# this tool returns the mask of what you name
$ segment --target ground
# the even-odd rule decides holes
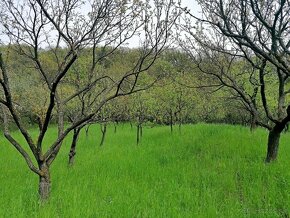
[[[0,136],[0,151],[0,217],[167,217],[288,217],[290,212],[290,150],[289,146],[290,134],[282,135],[278,162],[269,165],[264,163],[266,151],[267,131],[258,128],[255,132],[250,132],[249,128],[238,126],[206,124],[183,125],[180,132],[176,126],[172,135],[168,126],[144,127],[142,140],[140,145],[135,145],[135,129],[131,130],[130,125],[119,124],[116,134],[111,125],[103,147],[99,147],[100,130],[98,125],[91,127],[88,138],[83,131],[78,145],[75,165],[69,168],[67,164],[70,139],[66,140],[59,155],[52,167],[52,191],[50,201],[41,206],[37,197],[37,188],[38,178],[29,170],[21,156]],[[46,140],[47,144],[54,138],[55,129],[51,128]],[[16,134],[21,142],[23,140]]]

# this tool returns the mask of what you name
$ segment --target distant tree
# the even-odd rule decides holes
[[[254,0],[214,0],[212,1],[198,1],[202,11],[202,16],[197,17],[188,10],[183,9],[188,16],[182,22],[181,28],[187,32],[184,37],[183,47],[199,67],[200,71],[207,75],[215,77],[217,84],[212,84],[218,87],[226,87],[232,94],[249,112],[252,117],[252,126],[257,125],[264,127],[269,130],[266,160],[267,163],[277,159],[280,135],[290,120],[290,108],[288,94],[290,93],[288,85],[290,72],[289,62],[290,54],[289,28],[290,12],[290,3],[286,0],[268,0],[264,1]],[[192,17],[195,21],[191,20]]]
[[[131,108],[130,110],[131,114],[131,122],[135,123],[136,127],[136,144],[138,145],[143,135],[143,126],[145,122],[147,122],[150,115],[150,108],[152,108],[149,102],[150,98],[149,99],[148,93],[143,92],[139,92],[129,97],[131,102],[130,104]]]
[[[109,104],[113,101],[111,101],[103,107],[98,116],[98,123],[100,124],[101,136],[101,140],[99,144],[101,146],[103,146],[105,139],[107,131],[107,125],[111,120],[111,104]]]
[[[10,42],[20,55],[26,56],[37,74],[27,75],[31,81],[41,82],[45,91],[42,96],[47,102],[45,106],[45,114],[39,122],[40,129],[36,142],[23,123],[19,112],[21,108],[21,101],[17,101],[15,96],[23,93],[14,89],[17,80],[13,80],[12,73],[14,69],[7,65],[4,57],[6,53],[0,50],[0,101],[2,108],[4,123],[4,135],[23,157],[31,170],[39,176],[39,194],[42,201],[49,197],[51,187],[50,166],[58,155],[63,141],[70,132],[78,133],[79,129],[91,122],[106,102],[119,96],[123,96],[137,91],[144,88],[138,85],[138,80],[141,74],[151,66],[167,44],[171,29],[179,13],[172,0],[164,1],[154,0],[152,8],[147,1],[98,0],[89,2],[75,0],[69,1],[51,0],[53,1],[31,0],[18,1],[14,0],[5,0],[0,3],[1,10],[0,25],[4,35],[9,38]],[[134,36],[142,38],[143,42],[140,46],[137,61],[131,70],[123,73],[118,80],[112,80],[109,76],[99,75],[95,68],[100,59],[95,55],[97,45],[110,45],[115,49]],[[87,47],[90,52],[90,69],[85,71],[83,76],[79,78],[79,87],[65,84],[73,73],[72,69]],[[48,128],[52,121],[53,113],[58,127],[58,136],[45,152],[44,148],[44,141]],[[72,103],[85,112],[71,118],[73,122],[68,126],[64,126],[65,116],[65,108]],[[15,124],[25,139],[30,151],[10,134],[9,127],[10,122]],[[100,100],[94,101],[99,92],[98,85],[103,86],[106,80],[106,95]],[[45,51],[49,52],[52,58],[50,63],[45,58]],[[97,104],[89,111],[87,106],[93,102]],[[92,101],[88,100],[92,92],[95,97]],[[79,103],[83,103],[82,98],[89,104],[79,106]],[[37,87],[31,87],[37,93]],[[90,79],[83,79],[90,76],[94,76]],[[37,99],[26,99],[32,102]]]
[[[192,76],[187,73],[189,68],[188,65],[192,64],[185,53],[177,50],[169,50],[161,56],[162,57],[151,70],[157,71],[162,79],[159,80],[152,91],[152,98],[155,99],[155,106],[156,110],[154,115],[157,120],[170,126],[171,133],[173,130],[173,125],[178,124],[180,128],[183,122],[184,123],[190,122],[191,118],[190,118],[196,102],[197,94],[195,89],[189,89],[189,87],[185,85],[189,79],[196,79],[188,76]]]
[[[69,116],[69,120],[73,123],[82,117],[86,116],[97,108],[99,108],[95,113],[94,118],[87,124],[100,123],[101,126],[102,136],[100,145],[103,145],[106,133],[108,122],[116,121],[117,117],[116,116],[120,111],[116,111],[112,104],[117,98],[111,98],[113,90],[115,89],[123,79],[122,88],[120,85],[121,94],[118,94],[118,97],[131,94],[143,90],[150,88],[158,78],[151,77],[149,78],[147,71],[156,59],[159,54],[155,54],[155,57],[151,55],[152,50],[148,50],[147,45],[146,48],[133,49],[123,48],[108,48],[104,47],[100,48],[96,48],[92,55],[96,61],[99,61],[98,64],[88,62],[88,57],[82,57],[79,62],[72,66],[72,70],[74,74],[70,75],[63,83],[73,87],[79,92],[84,91],[73,100],[65,101],[64,109],[67,104],[68,108],[65,110]],[[72,145],[69,154],[69,162],[71,166],[75,157],[78,137],[73,137]],[[132,81],[131,77],[138,74],[137,78],[134,76]],[[105,101],[101,108],[100,104]],[[134,88],[132,90],[132,83],[134,84]],[[80,133],[80,131],[76,131],[75,133]],[[159,44],[164,42],[158,41]]]
[[[120,122],[125,122],[129,120],[130,112],[129,113],[130,107],[128,104],[128,100],[124,97],[122,98],[114,99],[114,101],[111,101],[110,104],[111,108],[110,109],[110,120],[114,125],[114,133],[118,132],[117,131],[117,127]]]

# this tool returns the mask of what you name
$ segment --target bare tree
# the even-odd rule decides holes
[[[131,102],[132,107],[131,109],[132,115],[131,119],[134,120],[135,120],[136,130],[136,143],[138,146],[140,142],[142,137],[143,137],[143,124],[147,121],[150,108],[150,107],[148,104],[148,100],[144,94],[144,92],[138,92],[140,93],[133,95],[135,96],[131,96],[132,104]]]
[[[208,2],[198,1],[203,13],[199,18],[186,9],[184,10],[188,16],[182,22],[182,27],[187,33],[185,37],[188,47],[184,47],[196,62],[200,70],[207,75],[215,76],[217,83],[213,85],[218,88],[227,87],[234,97],[239,100],[250,113],[252,117],[252,126],[256,124],[269,130],[267,155],[266,162],[271,162],[277,158],[280,135],[286,125],[290,120],[290,106],[286,107],[287,103],[286,97],[290,92],[286,86],[289,80],[290,70],[289,65],[290,50],[289,26],[290,14],[290,2],[286,0],[270,0],[263,1],[255,0],[236,0],[232,1],[222,0],[215,0]],[[275,100],[276,105],[270,105]],[[195,25],[191,19],[192,18],[196,21]],[[275,91],[275,96],[271,95]]]
[[[20,55],[27,57],[34,68],[39,77],[32,73],[30,80],[42,81],[46,91],[43,97],[47,99],[46,112],[43,119],[39,119],[39,134],[35,141],[21,119],[21,103],[14,98],[14,90],[10,86],[18,81],[11,81],[13,69],[6,65],[1,51],[0,56],[0,67],[1,71],[0,82],[1,92],[0,101],[2,107],[5,129],[4,133],[9,142],[15,147],[25,160],[30,169],[39,176],[39,195],[43,200],[49,197],[51,187],[50,166],[58,155],[64,138],[72,131],[78,133],[80,128],[91,122],[106,102],[119,96],[123,96],[141,89],[138,85],[138,79],[154,62],[167,43],[170,31],[178,15],[178,11],[172,0],[166,1],[153,0],[154,6],[149,9],[147,1],[96,0],[88,2],[73,0],[60,1],[26,0],[20,2],[15,0],[5,0],[0,3],[1,9],[1,19],[0,24],[4,34],[9,38],[10,42]],[[109,76],[99,75],[95,68],[99,60],[94,53],[97,45],[109,45],[115,49],[134,36],[138,37],[140,34],[143,40],[140,51],[140,56],[132,69],[124,74],[116,81]],[[90,93],[94,91],[94,97],[98,96],[98,85],[104,81],[108,83],[105,90],[106,94],[102,99],[97,101],[93,100],[88,102],[97,102],[92,110],[87,110],[81,116],[77,116],[67,128],[64,124],[65,120],[65,108],[72,102],[81,97],[87,98]],[[86,47],[91,51],[91,70],[87,71],[85,75],[93,75],[93,79],[81,82],[79,87],[70,89],[70,92],[65,92],[66,82],[72,73],[72,68],[82,57]],[[54,114],[58,127],[58,135],[46,150],[44,150],[44,139]],[[9,127],[10,122],[14,122],[29,146],[29,151],[10,134]],[[50,63],[46,62],[44,54],[47,49],[52,58]]]

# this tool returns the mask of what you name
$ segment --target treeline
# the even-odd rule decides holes
[[[117,98],[107,102],[100,112],[96,117],[95,122],[105,123],[110,122],[116,123],[123,122],[128,122],[141,126],[145,123],[169,125],[172,129],[174,124],[195,123],[200,122],[238,124],[247,125],[251,125],[251,118],[241,103],[237,99],[233,99],[230,93],[222,87],[214,85],[214,78],[207,78],[195,65],[187,55],[186,53],[176,50],[168,50],[164,52],[150,69],[138,79],[138,85],[144,89],[133,94]],[[12,45],[1,48],[7,60],[7,64],[14,82],[11,86],[14,94],[13,99],[18,102],[19,107],[18,111],[21,115],[28,125],[40,125],[44,120],[49,99],[44,81],[39,75],[38,69],[30,63],[26,57],[18,54]],[[98,57],[102,59],[96,68],[99,76],[106,75],[110,75],[111,80],[117,80],[126,69],[131,69],[135,60],[138,49],[120,48],[108,57],[102,57],[102,55],[108,53],[108,47],[106,51],[100,47],[97,51]],[[82,50],[83,55],[78,63],[72,66],[67,78],[62,82],[58,91],[61,95],[65,96],[76,91],[80,87],[91,79],[83,72],[87,72],[90,65],[89,53],[90,49]],[[81,109],[81,105],[90,99],[80,97],[68,104],[64,111],[67,122],[71,122]],[[50,73],[52,78],[58,67],[55,63],[53,51],[44,49],[40,53],[43,62],[46,68]],[[99,84],[95,87],[97,93],[107,84]],[[51,119],[56,119],[57,111],[55,110]],[[65,53],[65,48],[58,53]]]

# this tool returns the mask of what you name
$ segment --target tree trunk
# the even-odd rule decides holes
[[[143,135],[143,128],[141,123],[140,125],[140,136],[142,139]]]
[[[257,121],[256,117],[252,116],[251,118],[250,131],[252,132],[257,128],[256,121]]]
[[[39,169],[41,170],[42,174],[43,175],[39,176],[39,196],[41,201],[45,201],[49,199],[51,187],[50,175],[49,168],[45,162],[40,164],[39,165]]]
[[[284,129],[284,131],[285,133],[289,131],[289,124],[287,123]]]
[[[137,146],[139,144],[140,138],[140,124],[137,124]]]
[[[287,123],[285,122],[279,122],[281,123],[277,123],[272,130],[269,131],[268,139],[267,152],[266,160],[264,160],[268,163],[276,160],[277,159],[279,144],[280,140],[280,136],[285,127]]]
[[[90,123],[86,128],[85,130],[86,136],[87,137],[88,137],[90,125]]]
[[[277,131],[275,128],[269,132],[268,139],[268,144],[266,162],[268,163],[276,160],[277,159],[279,144],[281,132]]]
[[[103,126],[101,125],[102,138],[101,139],[100,146],[102,146],[104,142],[107,129],[107,125],[106,122]]]
[[[181,133],[181,125],[182,125],[180,121],[179,126],[179,133]]]
[[[276,160],[277,159],[278,151],[279,146],[280,136],[282,132],[286,127],[288,123],[290,120],[290,104],[287,108],[287,116],[280,122],[276,123],[273,129],[269,132],[268,141],[268,146],[266,160],[264,160],[268,163]]]
[[[250,129],[251,132],[254,132],[257,128],[257,127],[256,123],[251,122]]]
[[[76,152],[76,147],[78,139],[78,137],[80,132],[80,128],[76,128],[78,129],[74,129],[74,132],[71,146],[69,154],[69,164],[71,167],[74,163]]]
[[[114,133],[118,132],[117,131],[117,127],[119,123],[120,122],[116,121],[114,123]]]
[[[170,124],[171,134],[173,131],[173,115],[171,111],[170,113]]]

